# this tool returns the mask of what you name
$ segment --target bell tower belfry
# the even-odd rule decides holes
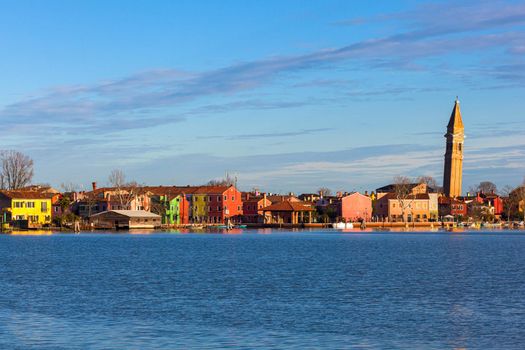
[[[444,135],[446,139],[446,148],[444,168],[444,177],[443,181],[444,193],[447,197],[454,198],[461,195],[462,189],[462,168],[464,147],[463,146],[465,137],[463,124],[460,109],[460,104],[457,97],[454,106],[447,128],[447,133]]]

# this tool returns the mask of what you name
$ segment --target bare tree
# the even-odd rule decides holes
[[[477,191],[484,193],[496,193],[497,191],[497,186],[493,183],[489,181],[482,181],[477,187]]]
[[[332,194],[332,192],[329,188],[325,187],[322,187],[318,189],[318,191],[319,195],[324,197],[333,195]]]
[[[512,193],[512,195],[514,195],[516,199],[518,208],[518,213],[522,208],[523,212],[523,219],[525,222],[525,178],[522,184],[522,185],[517,187]]]
[[[414,201],[415,197],[412,190],[412,183],[410,178],[403,176],[396,176],[394,179],[394,193],[396,197],[398,203],[401,209],[401,214],[404,222],[406,221],[405,216],[406,211],[410,208],[413,201]]]
[[[506,211],[506,217],[507,221],[510,221],[512,214],[512,212],[519,203],[517,203],[517,198],[513,194],[514,189],[512,186],[506,185],[506,187],[505,185],[501,191],[500,189],[500,195],[503,201],[504,210]]]
[[[108,179],[110,184],[114,188],[115,196],[119,204],[122,209],[126,208],[130,208],[131,203],[140,196],[143,195],[143,186],[141,186],[135,181],[126,182],[126,178],[125,173],[119,169],[115,169],[111,171]]]
[[[21,188],[30,184],[33,177],[33,160],[28,156],[20,152],[12,150],[5,151],[1,151],[0,154],[1,167],[2,167],[0,175],[0,188],[5,189],[12,190]]]
[[[434,177],[428,175],[424,175],[419,177],[418,176],[417,183],[422,184],[426,184],[427,186],[427,190],[428,192],[430,188],[431,189],[435,191],[438,190],[438,186],[437,182]]]
[[[221,179],[213,179],[207,182],[206,185],[211,186],[236,186],[237,181],[237,177],[233,177],[228,173],[227,172],[225,177]]]
[[[79,186],[71,182],[63,182],[65,183],[61,183],[60,187],[64,193],[71,193],[76,192],[79,187]]]

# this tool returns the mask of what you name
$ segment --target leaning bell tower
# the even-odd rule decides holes
[[[464,132],[464,126],[462,120],[460,109],[460,104],[457,97],[454,106],[447,128],[447,133],[444,135],[446,139],[446,148],[444,168],[444,180],[443,178],[444,193],[447,197],[453,198],[461,195],[462,185],[463,146],[465,137]]]

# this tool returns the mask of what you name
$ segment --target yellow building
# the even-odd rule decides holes
[[[27,227],[39,227],[50,224],[52,219],[52,208],[51,195],[34,191],[0,191],[0,209],[2,212],[2,221],[5,223],[11,223],[12,225],[25,226],[25,222],[27,222]]]
[[[209,196],[206,194],[200,194],[194,193],[192,197],[191,206],[191,218],[194,223],[202,223],[207,221],[208,217]]]

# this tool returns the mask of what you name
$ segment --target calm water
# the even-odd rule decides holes
[[[259,234],[247,232],[239,235],[199,234],[154,234],[150,235],[100,234],[33,236],[0,236],[0,349],[147,349],[224,348],[233,349],[278,348],[284,349],[413,348],[523,349],[525,345],[525,233],[428,234],[386,233],[344,234],[316,232]]]

